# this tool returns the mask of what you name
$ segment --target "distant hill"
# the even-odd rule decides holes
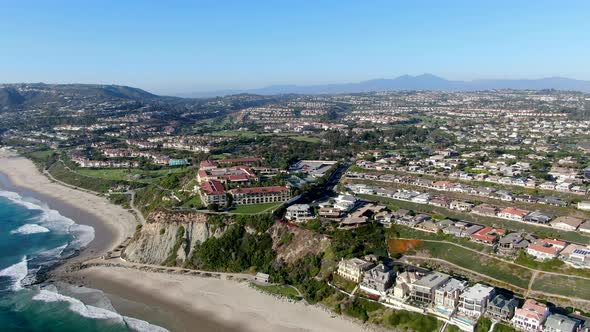
[[[293,93],[298,94],[324,94],[353,93],[377,91],[427,90],[462,91],[471,91],[501,89],[529,89],[534,90],[549,89],[590,92],[590,81],[585,81],[559,77],[536,79],[495,80],[493,79],[466,81],[449,80],[430,74],[424,74],[416,76],[405,75],[392,79],[377,79],[353,83],[302,86],[294,85],[275,85],[257,89],[243,90],[232,90],[204,92],[182,95],[186,97],[205,97],[220,96],[241,93],[268,95]]]
[[[109,85],[79,84],[48,84],[40,83],[24,84],[0,84],[0,111],[4,110],[6,111],[17,110],[23,107],[32,107],[43,104],[64,102],[74,100],[92,100],[97,102],[114,100],[148,101],[159,97],[143,90],[127,86]]]

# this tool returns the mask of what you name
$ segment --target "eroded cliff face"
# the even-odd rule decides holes
[[[294,227],[290,227],[286,224],[282,223],[276,223],[268,230],[273,240],[273,250],[275,250],[277,254],[277,260],[281,260],[289,264],[293,263],[309,254],[316,255],[326,250],[330,244],[330,240],[324,235],[318,234],[312,231],[301,228]]]
[[[214,236],[217,237],[221,235],[226,227],[215,224],[208,223],[208,216],[205,214],[189,212],[179,212],[157,211],[149,216],[147,222],[138,233],[130,244],[126,248],[124,254],[125,259],[134,262],[149,264],[166,265],[181,265],[191,256],[196,244],[201,243]]]

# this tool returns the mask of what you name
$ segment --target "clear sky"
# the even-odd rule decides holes
[[[250,88],[276,84],[311,84],[352,82],[376,78],[392,78],[400,75],[430,73],[451,79],[500,78],[532,78],[559,76],[590,80],[590,1],[543,1],[539,0],[505,1],[400,1],[293,0],[257,1],[253,0],[231,1],[148,1],[116,0],[88,1],[0,0],[0,82],[97,83],[127,84],[158,93],[177,93],[236,88]]]

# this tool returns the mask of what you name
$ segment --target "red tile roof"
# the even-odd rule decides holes
[[[501,210],[500,213],[516,215],[522,217],[523,217],[529,213],[529,211],[524,210],[512,207],[508,207]]]
[[[216,180],[211,180],[203,183],[201,187],[207,194],[214,195],[220,195],[225,193],[225,190],[221,182],[220,182]]]
[[[235,193],[253,194],[260,193],[275,193],[287,191],[289,190],[288,187],[284,186],[271,186],[267,187],[262,187],[242,188],[238,188],[230,190],[230,192]]]

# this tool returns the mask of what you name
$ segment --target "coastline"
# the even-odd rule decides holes
[[[85,192],[73,189],[51,181],[39,171],[32,161],[11,151],[0,150],[0,174],[2,175],[1,184],[3,188],[34,198],[47,203],[49,207],[58,211],[64,216],[73,219],[76,223],[93,227],[95,232],[95,239],[79,254],[80,259],[99,256],[114,248],[134,233],[137,222],[134,215],[120,206],[110,203],[107,198],[98,196]]]
[[[98,257],[122,243],[127,237],[133,235],[137,221],[133,214],[119,206],[110,203],[106,198],[70,188],[54,182],[41,173],[31,161],[13,152],[0,150],[0,188],[9,190],[41,200],[62,214],[80,224],[92,226],[95,230],[95,239],[77,256],[70,259],[51,273],[50,282],[66,282],[74,287],[83,286],[103,291],[120,314],[145,320],[173,331],[214,331],[223,332],[246,331],[331,331],[350,332],[368,329],[367,327],[347,319],[335,316],[324,308],[298,303],[292,303],[257,291],[244,282],[142,271],[126,268],[102,266],[73,271],[66,269],[70,264]]]

